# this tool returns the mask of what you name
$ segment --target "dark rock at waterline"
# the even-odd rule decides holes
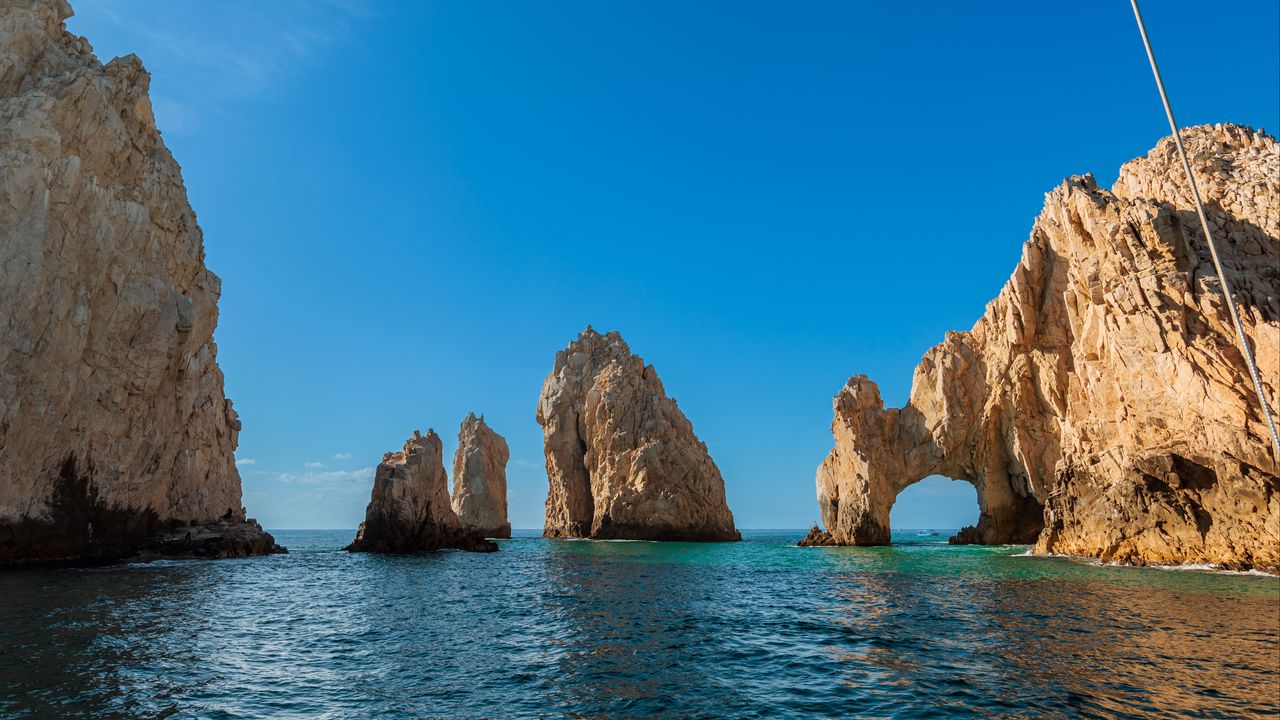
[[[257,521],[249,518],[243,519],[228,518],[219,521],[175,527],[154,537],[140,553],[140,559],[163,558],[194,558],[217,559],[288,553],[287,549],[276,543],[274,537],[263,529]]]
[[[976,526],[965,526],[959,530],[956,534],[948,539],[948,543],[954,545],[979,545],[984,544],[981,532]]]
[[[797,542],[798,547],[809,547],[832,546],[837,544],[831,534],[823,530],[819,525],[814,524],[804,538]]]
[[[55,491],[42,515],[0,522],[0,567],[95,565],[127,560],[170,558],[228,558],[286,552],[256,521],[228,508],[220,519],[201,521],[162,520],[153,509],[121,507],[104,501],[90,480],[92,469],[78,471],[74,457],[67,457],[54,483]]]

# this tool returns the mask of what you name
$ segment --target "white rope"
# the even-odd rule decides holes
[[[1266,423],[1270,431],[1275,462],[1280,463],[1280,437],[1258,373],[1253,353],[1241,323],[1227,276],[1223,269],[1192,171],[1157,64],[1138,4],[1138,0],[1130,0],[1177,148],[1182,160],[1198,215],[1238,338],[1239,343],[1248,367]]]

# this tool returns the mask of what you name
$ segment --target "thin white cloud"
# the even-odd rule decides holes
[[[94,47],[104,61],[115,55],[136,53],[153,73],[152,93],[169,96],[169,106],[156,109],[163,130],[180,134],[196,132],[200,122],[193,105],[216,106],[220,101],[257,95],[299,72],[337,48],[353,31],[353,23],[369,17],[375,10],[367,0],[279,0],[273,3],[256,0],[225,0],[215,3],[180,3],[180,7],[157,0],[121,0],[111,3],[79,3],[68,27],[74,32],[86,34],[91,43],[110,42],[110,46]]]
[[[324,468],[324,463],[316,461],[313,461],[304,463],[305,466],[309,468],[315,469]]]
[[[276,473],[276,479],[283,483],[337,488],[338,487],[356,485],[366,483],[372,480],[374,473],[373,466],[350,471],[333,470],[320,472],[310,471],[300,473],[288,472]]]
[[[332,455],[332,459],[337,460],[344,460],[352,458],[352,453],[346,452],[340,452]]]
[[[240,458],[235,461],[236,466],[240,467],[254,465],[256,462],[256,460],[251,458]]]

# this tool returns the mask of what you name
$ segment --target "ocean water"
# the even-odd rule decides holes
[[[887,548],[795,548],[802,531],[744,531],[744,542],[729,544],[549,541],[527,532],[492,554],[449,552],[417,557],[354,555],[338,551],[353,535],[348,531],[278,531],[289,555],[226,561],[174,561],[94,569],[28,570],[0,573],[0,717],[391,718],[658,718],[1273,717],[1280,712],[1280,578],[1101,566],[1065,559],[1024,557],[1025,547],[951,547],[939,536],[898,533]]]

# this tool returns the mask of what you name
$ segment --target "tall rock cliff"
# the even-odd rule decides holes
[[[715,463],[674,400],[667,396],[654,368],[634,354],[616,331],[603,336],[589,327],[567,348],[557,353],[553,369],[544,382],[536,419],[542,427],[549,485],[544,534],[549,537],[714,541],[740,540],[726,501],[724,482]]]
[[[1127,163],[1111,191],[1100,189],[1090,176],[1072,178],[1050,193],[1009,282],[969,332],[951,332],[920,361],[906,407],[885,410],[876,385],[864,376],[853,377],[834,400],[834,448],[817,472],[818,497],[829,543],[886,544],[890,509],[899,491],[933,473],[975,484],[981,519],[959,539],[991,544],[1035,541],[1035,552],[1090,556],[1134,564],[1210,563],[1229,568],[1280,568],[1280,478],[1266,430],[1172,138],[1164,138],[1147,156]],[[1239,126],[1200,126],[1182,131],[1272,407],[1280,380],[1280,147],[1274,138]]]
[[[359,527],[356,538],[346,549],[353,552],[408,553],[454,548],[476,551],[492,551],[498,548],[473,529],[465,529],[451,507],[440,437],[430,428],[425,437],[416,431],[404,444],[401,452],[387,452],[377,469],[365,520]]]
[[[511,538],[511,528],[508,518],[506,467],[509,457],[509,449],[503,437],[488,427],[483,418],[469,413],[462,423],[458,435],[459,444],[453,461],[453,490],[451,499],[452,507],[463,527],[475,529],[486,537]]]
[[[205,266],[201,231],[187,199],[180,170],[157,132],[148,95],[149,76],[136,56],[117,58],[104,66],[94,57],[87,41],[65,31],[70,6],[59,0],[0,0],[0,565],[25,562],[102,560],[125,556],[158,542],[167,551],[226,556],[270,551],[275,543],[242,513],[240,480],[233,458],[240,423],[224,393],[213,340],[221,282]],[[177,533],[178,538],[203,538],[198,549],[166,533],[194,523],[206,526]]]

